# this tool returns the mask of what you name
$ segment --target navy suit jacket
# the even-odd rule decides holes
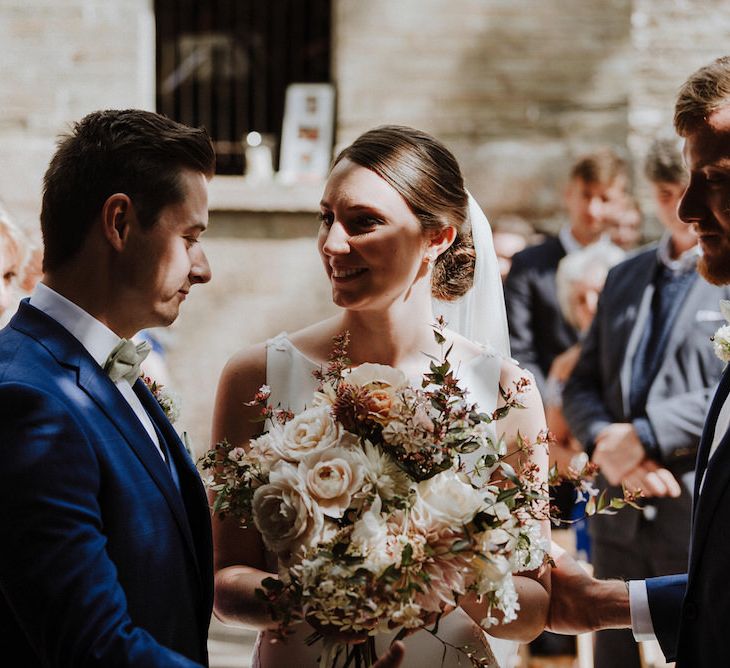
[[[16,666],[88,666],[191,667],[207,664],[206,639],[212,604],[212,551],[209,514],[205,493],[193,464],[163,412],[141,380],[133,387],[165,443],[178,470],[180,489],[176,487],[169,470],[126,400],[81,344],[53,319],[24,302],[0,338],[0,658],[13,657]]]
[[[680,575],[648,579],[646,583],[652,620],[656,635],[668,660],[677,660],[679,668],[708,668],[728,664],[728,640],[730,636],[730,586],[728,582],[728,568],[730,564],[730,532],[727,527],[730,520],[730,430],[725,433],[712,459],[707,464],[715,427],[720,411],[730,391],[730,372],[726,368],[710,408],[697,457],[689,564],[688,573]]]
[[[534,374],[539,391],[544,391],[545,379],[555,358],[579,340],[576,331],[565,319],[559,306],[555,278],[559,262],[567,254],[558,237],[549,237],[544,242],[521,251],[513,257],[510,271],[504,285],[505,299],[509,326],[511,355]]]

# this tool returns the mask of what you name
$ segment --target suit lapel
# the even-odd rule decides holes
[[[651,305],[654,293],[653,279],[656,268],[656,253],[647,256],[647,262],[641,266],[632,283],[636,289],[621,295],[622,300],[628,297],[629,301],[625,309],[620,310],[626,313],[632,311],[636,314],[633,322],[628,340],[624,337],[616,335],[616,341],[627,341],[625,353],[620,371],[621,396],[624,415],[630,415],[630,391],[635,353],[646,327],[647,321],[650,315]],[[629,294],[634,296],[632,304]],[[627,321],[626,326],[630,326]]]
[[[133,389],[168,446],[168,451],[177,470],[180,486],[180,494],[187,510],[186,539],[195,557],[199,575],[206,586],[204,574],[212,572],[212,552],[210,515],[207,497],[201,479],[193,462],[176,431],[165,415],[158,402],[141,379],[134,384]]]
[[[703,548],[709,526],[716,506],[725,492],[726,487],[730,482],[730,430],[724,434],[712,459],[708,462],[718,416],[730,392],[730,368],[726,368],[712,402],[705,424],[699,447],[695,474],[694,499],[689,578],[691,578]]]

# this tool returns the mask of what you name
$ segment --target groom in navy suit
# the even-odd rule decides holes
[[[689,563],[686,573],[631,582],[599,581],[588,577],[565,555],[559,555],[552,579],[551,625],[555,631],[569,632],[631,627],[637,640],[657,638],[668,661],[676,660],[679,668],[706,668],[728,665],[730,634],[730,531],[730,371],[726,368],[709,409],[697,456]],[[679,217],[697,232],[702,253],[698,266],[699,273],[712,284],[730,285],[730,57],[724,57],[695,72],[680,90],[675,110],[675,129],[684,139],[684,158],[691,178],[678,208]]]
[[[82,119],[60,142],[45,177],[41,222],[44,244],[44,278],[0,335],[0,664],[16,666],[86,666],[193,667],[207,664],[206,639],[212,604],[212,555],[209,514],[205,494],[193,463],[156,400],[138,376],[145,345],[128,341],[142,328],[172,324],[192,285],[209,281],[210,271],[199,241],[207,225],[207,182],[214,172],[214,152],[207,134],[149,112],[129,110],[96,112]]]

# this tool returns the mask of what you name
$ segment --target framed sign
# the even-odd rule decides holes
[[[325,179],[331,163],[334,129],[335,93],[333,84],[292,84],[288,86],[286,93],[280,155],[279,176],[285,182],[310,181],[319,181]]]

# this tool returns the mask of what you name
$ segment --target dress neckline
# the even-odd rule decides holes
[[[289,348],[302,360],[314,369],[322,369],[325,363],[320,363],[316,362],[306,355],[296,346],[293,343],[289,337],[288,332],[283,331],[269,341],[270,344],[274,345],[278,342],[284,341]],[[496,350],[490,345],[478,344],[482,351],[465,362],[459,362],[455,368],[458,370],[464,370],[469,368],[484,359],[497,356]]]

